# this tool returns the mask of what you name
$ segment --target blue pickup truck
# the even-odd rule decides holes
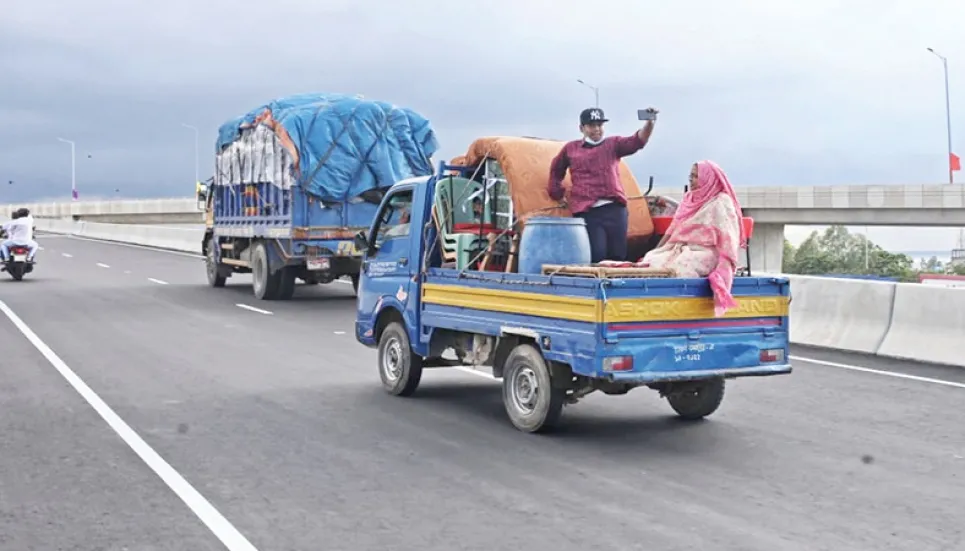
[[[414,111],[382,102],[338,94],[306,94],[276,99],[220,126],[214,178],[206,188],[206,230],[202,243],[209,285],[222,288],[233,273],[252,273],[254,296],[263,300],[288,299],[294,294],[296,278],[310,284],[327,283],[347,275],[357,288],[362,254],[354,248],[353,237],[358,231],[369,227],[386,189],[402,178],[432,174],[432,154],[439,148],[430,122]]]
[[[459,366],[485,366],[502,382],[504,407],[512,424],[523,432],[537,432],[558,426],[564,404],[572,404],[594,391],[616,396],[643,385],[659,392],[683,419],[700,419],[716,411],[723,397],[725,378],[788,374],[790,281],[781,277],[736,276],[732,293],[740,306],[715,319],[709,285],[705,279],[606,277],[512,272],[503,261],[494,271],[478,262],[458,262],[455,244],[464,239],[481,243],[474,260],[492,254],[502,234],[510,234],[519,220],[492,224],[485,229],[472,230],[471,220],[497,220],[489,205],[498,205],[498,198],[486,196],[499,190],[469,175],[471,167],[441,166],[435,175],[406,179],[389,189],[369,230],[356,235],[356,247],[365,253],[357,297],[356,341],[378,350],[378,369],[385,391],[402,397],[415,393],[425,368]]]

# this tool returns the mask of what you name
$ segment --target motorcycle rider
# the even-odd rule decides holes
[[[12,220],[2,224],[2,233],[8,237],[4,241],[0,242],[0,260],[6,262],[9,258],[9,251],[10,247],[15,245],[28,247],[29,252],[27,261],[32,263],[39,245],[33,238],[34,221],[28,209],[26,208],[19,208],[12,215]]]

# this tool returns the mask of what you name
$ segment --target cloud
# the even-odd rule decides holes
[[[930,45],[948,56],[954,87],[965,72],[965,43],[959,39],[965,4],[953,0],[906,3],[867,0],[790,2],[692,0],[675,4],[599,0],[588,6],[575,0],[469,3],[416,0],[403,3],[333,0],[323,2],[227,0],[148,2],[38,0],[10,3],[0,21],[0,118],[0,180],[18,182],[4,187],[0,201],[60,193],[69,182],[69,148],[55,139],[60,136],[78,141],[78,185],[83,192],[148,196],[183,195],[193,190],[194,136],[181,122],[201,127],[201,169],[210,173],[215,130],[225,120],[274,97],[309,91],[337,91],[363,94],[417,108],[434,121],[446,156],[460,154],[474,137],[489,134],[523,134],[559,138],[575,137],[577,112],[593,102],[593,92],[575,82],[578,77],[599,87],[601,102],[611,119],[608,132],[628,133],[636,129],[635,109],[652,105],[662,110],[652,145],[630,161],[641,180],[652,173],[663,185],[681,184],[693,159],[715,158],[739,185],[775,185],[940,182],[945,178],[945,124],[941,63],[924,49]],[[965,103],[955,113],[955,130],[965,141]]]

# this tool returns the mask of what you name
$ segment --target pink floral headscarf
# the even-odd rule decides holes
[[[709,201],[721,193],[727,194],[731,198],[739,217],[741,213],[741,207],[734,190],[726,175],[719,165],[709,160],[697,161],[697,189],[689,191],[685,194],[674,215],[673,225],[689,220],[695,213]],[[745,246],[747,239],[743,224],[740,224],[740,245]]]

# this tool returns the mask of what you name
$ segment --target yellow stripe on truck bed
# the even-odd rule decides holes
[[[512,314],[519,314],[574,321],[597,323],[614,323],[714,319],[713,299],[709,297],[658,297],[609,299],[604,310],[602,299],[573,297],[499,289],[489,289],[470,286],[427,283],[422,286],[422,299],[424,303],[467,308]],[[735,296],[738,307],[727,312],[721,319],[731,319],[788,316],[790,298],[782,296]]]

